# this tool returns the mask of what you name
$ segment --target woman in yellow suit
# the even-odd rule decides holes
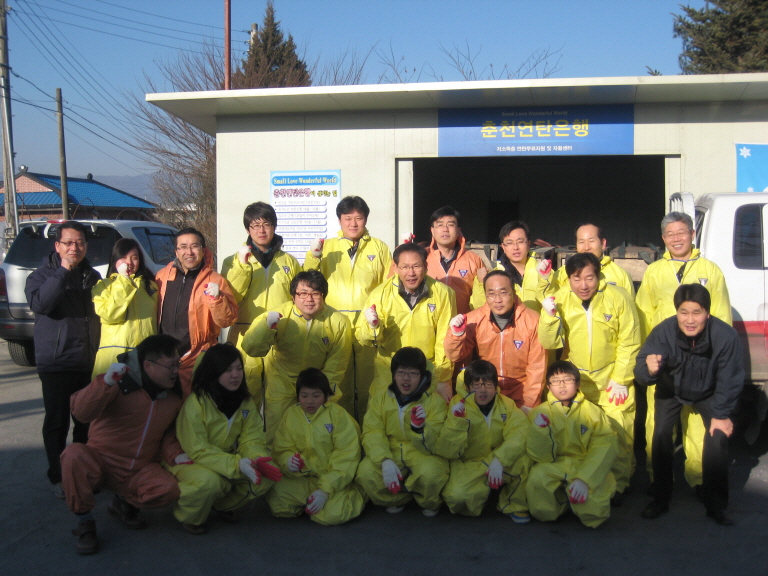
[[[243,337],[255,318],[269,310],[291,299],[290,284],[293,277],[301,271],[301,266],[293,256],[282,251],[283,239],[274,233],[277,226],[277,216],[273,207],[263,202],[257,202],[245,207],[243,223],[248,234],[246,242],[237,253],[225,259],[222,266],[222,274],[230,284],[239,309],[237,322],[230,328],[227,340],[235,345],[244,356],[246,379],[249,390],[259,404],[262,391],[263,359],[247,356],[242,346]]]
[[[530,523],[525,491],[525,484],[530,463],[526,450],[526,441],[529,425],[527,418],[512,399],[497,393],[498,375],[494,364],[484,360],[474,360],[465,370],[465,381],[471,393],[456,395],[450,403],[437,448],[438,453],[450,461],[450,477],[443,491],[443,497],[452,513],[473,516],[480,516],[492,489],[500,489],[497,509],[509,515],[516,524]]]
[[[152,274],[145,266],[143,254],[136,239],[121,238],[114,244],[106,278],[99,281],[91,290],[96,312],[101,319],[101,337],[99,349],[96,356],[92,378],[105,373],[111,364],[115,362],[118,355],[131,350],[147,337],[157,333],[157,315],[158,289]]]
[[[392,384],[372,396],[364,421],[362,442],[366,455],[358,468],[357,481],[376,505],[385,506],[389,513],[399,513],[408,501],[415,499],[425,516],[432,517],[438,514],[442,501],[440,494],[448,479],[449,469],[447,460],[437,454],[436,447],[446,415],[446,403],[440,395],[430,391],[431,375],[426,368],[426,357],[420,349],[406,346],[395,353],[391,361]]]
[[[205,352],[192,377],[192,393],[186,400],[176,421],[176,433],[184,453],[176,457],[174,466],[167,466],[179,482],[180,497],[174,508],[174,515],[192,535],[206,532],[205,523],[211,510],[215,509],[223,520],[229,522],[237,521],[233,511],[254,498],[264,495],[281,477],[280,470],[272,464],[265,445],[262,420],[255,404],[248,391],[240,352],[230,344],[217,344]]]
[[[283,479],[268,492],[266,498],[273,515],[280,517],[297,517],[305,511],[313,521],[323,525],[339,525],[357,517],[363,510],[366,501],[364,490],[353,481],[360,459],[360,431],[357,423],[348,412],[337,404],[327,401],[332,394],[328,378],[318,368],[308,368],[299,374],[296,384],[297,404],[287,410],[276,432],[272,455],[283,473]]]

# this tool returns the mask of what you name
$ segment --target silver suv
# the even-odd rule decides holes
[[[0,337],[8,342],[9,354],[16,364],[22,366],[33,366],[35,362],[33,337],[34,325],[34,314],[29,308],[25,294],[26,277],[44,263],[53,249],[56,230],[63,220],[50,221],[27,221],[20,223],[19,235],[12,244],[0,269]],[[177,230],[171,226],[154,222],[121,220],[80,220],[87,230],[88,249],[86,257],[94,268],[105,277],[114,243],[122,237],[136,239],[141,246],[147,266],[154,274],[175,257],[174,236]]]

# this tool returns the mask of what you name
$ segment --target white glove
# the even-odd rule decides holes
[[[488,480],[488,486],[493,489],[499,489],[504,482],[503,477],[503,467],[498,458],[494,457],[490,464],[486,473]]]
[[[283,316],[278,312],[274,311],[270,311],[267,315],[266,322],[270,330],[271,329],[276,329],[278,322]]]
[[[377,313],[375,304],[364,310],[364,315],[366,320],[372,328],[376,329],[379,325],[379,318]]]
[[[218,283],[207,283],[204,292],[207,295],[212,299],[218,298],[220,291]]]
[[[614,403],[615,399],[615,405],[618,406],[625,403],[625,402],[628,397],[628,390],[627,386],[621,385],[610,379],[609,385],[606,390],[609,394],[609,403]]]
[[[449,324],[452,334],[457,337],[463,335],[465,332],[467,323],[466,320],[466,316],[463,314],[458,314],[450,320]]]
[[[120,363],[112,363],[105,374],[104,380],[107,385],[111,386],[120,381],[123,376],[127,373],[129,369],[127,365]]]
[[[178,465],[185,464],[192,464],[193,462],[187,454],[187,453],[183,452],[178,455],[174,458],[174,463]]]
[[[542,306],[550,316],[554,317],[556,309],[555,300],[555,296],[551,296],[544,299],[542,303]]]
[[[405,234],[404,233],[403,239],[402,237],[401,244],[403,244],[412,243],[415,239],[415,234],[411,233],[413,232],[409,232]]]
[[[246,264],[248,263],[248,259],[252,254],[250,246],[244,245],[239,249],[237,254],[239,259],[241,263]]]
[[[411,426],[417,429],[423,428],[426,418],[426,414],[423,406],[420,404],[411,408],[410,421],[411,419]]]
[[[551,260],[544,259],[539,262],[536,268],[539,274],[545,277],[549,275],[552,269],[552,264]]]
[[[320,511],[324,506],[328,499],[329,495],[325,492],[319,489],[317,489],[310,495],[307,501],[306,512],[310,515],[314,514]]]
[[[256,469],[254,468],[252,459],[246,458],[242,458],[239,462],[239,467],[242,474],[246,476],[252,483],[256,484],[260,484],[261,480],[260,476]]]
[[[454,416],[461,418],[466,418],[466,408],[464,400],[461,400],[452,407],[451,411]]]
[[[403,478],[400,469],[392,459],[385,459],[382,463],[382,472],[384,484],[392,494],[396,494],[401,490],[401,486],[400,482]]]
[[[324,242],[324,239],[320,238],[316,238],[311,241],[310,246],[310,251],[311,255],[315,258],[320,258],[322,254]]]
[[[536,425],[541,428],[545,428],[550,425],[550,421],[548,417],[542,413],[538,413],[532,422]]]
[[[117,272],[122,276],[127,278],[129,277],[128,270],[128,265],[126,262],[122,262],[118,267],[117,265]]]
[[[297,473],[304,467],[305,463],[301,457],[301,455],[297,452],[289,459],[287,463],[287,467],[290,472]]]
[[[569,498],[572,503],[578,503],[580,504],[586,502],[588,497],[589,489],[586,483],[579,479],[575,479],[568,488]]]

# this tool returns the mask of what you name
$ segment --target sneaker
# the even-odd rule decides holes
[[[386,511],[391,514],[396,514],[401,512],[404,510],[404,506],[391,506],[386,508]]]
[[[424,516],[429,518],[434,517],[439,514],[439,509],[430,509],[422,508],[422,513]]]
[[[515,524],[521,524],[519,525],[527,524],[531,522],[531,518],[529,512],[517,512],[515,513],[510,513],[509,515],[512,520]]]
[[[62,483],[60,482],[52,485],[52,490],[55,496],[56,497],[60,499],[65,499],[65,494]]]
[[[641,517],[648,519],[654,519],[658,517],[669,510],[669,504],[660,502],[656,500],[652,500],[641,513]]]
[[[114,516],[126,527],[132,529],[142,529],[146,527],[146,522],[138,509],[124,500],[115,495],[112,502],[108,508],[109,513]]]
[[[713,518],[714,521],[723,526],[729,526],[734,525],[734,521],[730,515],[723,509],[707,510],[707,516]]]
[[[187,523],[183,523],[182,526],[185,531],[190,534],[195,535],[202,535],[206,533],[206,529],[204,524],[198,525]]]
[[[76,529],[72,530],[72,534],[78,537],[76,543],[76,552],[83,555],[96,553],[98,550],[98,542],[96,532],[95,523],[94,519],[87,522],[80,523]]]

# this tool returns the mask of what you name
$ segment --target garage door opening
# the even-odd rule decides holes
[[[625,241],[629,244],[661,243],[659,226],[665,208],[665,158],[661,156],[581,156],[577,157],[497,158],[433,158],[413,160],[413,222],[418,241],[430,238],[429,219],[432,212],[442,206],[451,205],[461,213],[463,231],[468,240],[486,243],[498,243],[498,231],[507,221],[519,219],[529,223],[533,238],[540,238],[557,245],[573,245],[575,225],[584,221],[592,221],[602,226],[611,247]]]

